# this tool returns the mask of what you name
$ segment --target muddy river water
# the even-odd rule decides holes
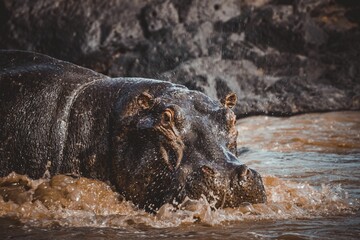
[[[75,179],[68,176],[47,176],[39,180],[33,180],[23,176],[12,174],[0,180],[0,239],[135,239],[139,238],[154,239],[182,238],[187,239],[359,239],[360,235],[360,112],[334,112],[332,113],[306,114],[288,118],[260,117],[251,117],[238,120],[240,159],[249,166],[262,174],[268,198],[268,203],[254,205],[246,204],[234,209],[226,209],[210,210],[215,203],[202,199],[196,201],[188,200],[182,204],[180,209],[175,209],[170,205],[164,205],[155,216],[136,209],[130,202],[122,201],[120,196],[104,183],[84,178]]]

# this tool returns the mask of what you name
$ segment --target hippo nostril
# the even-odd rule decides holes
[[[251,175],[251,171],[246,165],[242,165],[237,168],[237,173],[239,177],[244,177],[249,176]]]
[[[213,176],[215,175],[215,171],[211,168],[207,166],[205,166],[205,165],[201,167],[201,169],[202,173],[206,175]]]
[[[240,173],[239,172],[239,176],[242,176],[243,177],[248,175],[249,170],[247,168],[246,170]]]

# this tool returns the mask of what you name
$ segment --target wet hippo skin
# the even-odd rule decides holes
[[[183,86],[157,80],[140,78],[112,78],[75,65],[35,53],[19,51],[0,51],[0,176],[4,176],[13,171],[35,178],[41,178],[47,170],[51,175],[64,174],[93,178],[109,182],[128,200],[149,211],[155,211],[165,203],[179,203],[187,197],[195,200],[204,196],[210,201],[216,199],[216,207],[235,207],[245,202],[262,203],[266,201],[265,191],[260,175],[240,162],[236,155],[236,140],[238,132],[235,126],[236,118],[231,108],[236,104],[236,95],[230,93],[219,102],[211,99],[199,91],[192,91]]]

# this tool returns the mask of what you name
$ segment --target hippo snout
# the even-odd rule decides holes
[[[206,196],[208,200],[217,200],[216,207],[239,207],[243,202],[262,203],[266,202],[266,195],[263,183],[259,173],[245,165],[228,165],[224,168],[214,165],[202,165],[191,173],[187,179],[186,190],[186,195],[191,198],[196,199],[200,198],[202,196]]]
[[[256,171],[250,168],[245,165],[240,165],[235,168],[230,181],[230,187],[227,195],[229,196],[224,206],[230,207],[234,207],[238,206],[242,203],[246,202],[257,203],[265,203],[267,199],[265,189],[260,174]]]

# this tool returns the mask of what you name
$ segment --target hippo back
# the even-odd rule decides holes
[[[65,131],[69,116],[69,109],[79,93],[88,85],[108,77],[84,68],[39,54],[20,51],[0,51],[0,171],[1,175],[6,175],[12,170],[35,177],[41,177],[44,173],[48,161],[56,163],[63,150],[61,144],[65,139]]]

